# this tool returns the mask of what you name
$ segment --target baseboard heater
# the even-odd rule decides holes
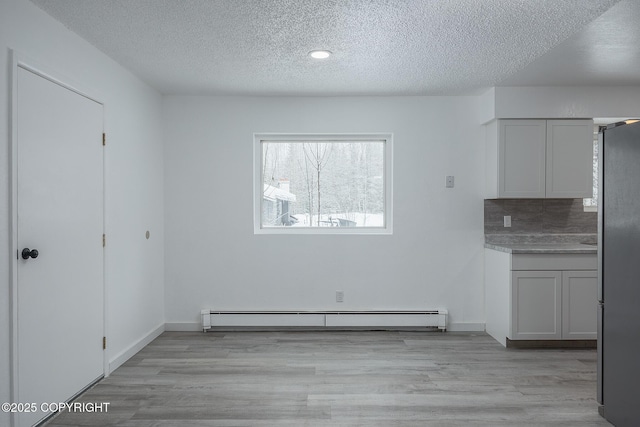
[[[448,311],[444,309],[432,310],[388,311],[291,311],[287,310],[277,311],[233,311],[201,310],[203,333],[213,328],[232,328],[236,327],[247,328],[287,328],[292,327],[305,328],[357,328],[361,329],[372,328],[401,328],[405,327],[418,328],[431,328],[446,332]]]

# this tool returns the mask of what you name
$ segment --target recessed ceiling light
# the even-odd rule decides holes
[[[309,53],[309,54],[312,58],[317,59],[324,59],[328,58],[331,54],[331,52],[327,50],[314,50],[310,52]]]

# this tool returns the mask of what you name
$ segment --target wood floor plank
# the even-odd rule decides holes
[[[596,351],[591,349],[552,350],[506,349],[484,333],[393,331],[347,331],[223,332],[210,333],[165,332],[105,379],[79,397],[78,402],[110,402],[108,413],[61,413],[46,423],[48,427],[77,426],[171,427],[178,426],[280,426],[339,426],[427,426],[537,426],[610,426],[598,414],[596,401]]]

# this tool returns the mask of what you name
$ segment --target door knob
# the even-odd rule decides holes
[[[24,248],[22,251],[22,258],[26,260],[30,258],[37,258],[39,254],[37,249],[33,249],[31,250],[28,248]]]

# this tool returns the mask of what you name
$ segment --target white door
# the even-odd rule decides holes
[[[17,224],[18,258],[16,291],[17,295],[17,363],[16,402],[36,403],[38,412],[17,414],[17,426],[31,426],[49,414],[41,411],[41,403],[64,402],[103,375],[104,292],[103,277],[103,150],[102,146],[103,112],[102,105],[18,66],[17,87],[17,163],[16,168],[17,190]]]

